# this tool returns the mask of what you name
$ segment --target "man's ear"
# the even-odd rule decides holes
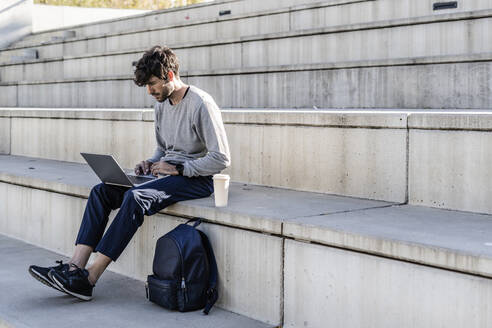
[[[168,81],[172,81],[174,79],[174,75],[173,70],[172,72],[171,70],[167,72]]]

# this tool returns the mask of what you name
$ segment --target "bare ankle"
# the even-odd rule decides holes
[[[93,277],[92,278],[90,274],[88,277],[88,279],[89,283],[93,286],[95,286],[95,285],[97,281],[97,279]]]
[[[89,283],[94,286],[96,283],[99,277],[94,271],[95,270],[91,270],[91,268],[88,268],[87,271],[89,272],[88,279]]]

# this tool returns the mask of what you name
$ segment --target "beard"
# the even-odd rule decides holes
[[[157,96],[156,95],[156,100],[161,103],[168,99],[170,96],[174,91],[174,87],[172,88],[167,89],[169,90],[163,90],[163,93]]]
[[[163,102],[168,99],[169,96],[166,96],[162,95],[160,96],[155,96],[155,97],[157,101],[162,103]]]

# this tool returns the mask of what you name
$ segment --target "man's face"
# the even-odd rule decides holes
[[[174,91],[174,85],[173,81],[160,79],[152,75],[146,86],[147,88],[148,94],[152,95],[159,102],[164,102]]]

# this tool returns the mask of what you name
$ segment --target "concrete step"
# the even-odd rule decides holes
[[[278,66],[200,71],[182,71],[180,75],[186,83],[195,85],[209,92],[220,106],[235,108],[402,108],[412,109],[425,108],[485,109],[492,108],[492,94],[485,91],[491,88],[488,76],[491,63],[490,53],[456,56],[447,56],[386,60],[362,61],[304,65]],[[49,80],[30,82],[8,82],[0,83],[0,106],[6,107],[125,108],[152,107],[154,102],[153,98],[147,95],[145,89],[136,87],[132,75],[66,80]]]
[[[58,41],[33,43],[29,45],[12,47],[0,53],[0,59],[8,60],[9,56],[14,55],[26,47],[35,47],[41,58],[58,58],[64,56],[78,56],[82,54],[114,52],[148,48],[165,40],[166,44],[176,47],[184,43],[199,43],[205,41],[239,42],[235,39],[257,35],[265,35],[269,38],[277,37],[268,34],[296,32],[302,30],[321,29],[336,30],[348,32],[352,30],[362,30],[363,38],[377,41],[378,37],[370,36],[376,32],[363,31],[367,29],[382,28],[394,26],[403,26],[398,36],[387,35],[381,39],[396,37],[406,41],[426,37],[424,40],[431,37],[416,31],[417,35],[412,34],[412,29],[404,28],[403,25],[422,24],[427,22],[465,19],[469,19],[481,12],[484,16],[491,6],[483,8],[479,6],[474,11],[447,11],[436,14],[431,11],[413,12],[404,12],[408,15],[400,15],[398,10],[389,8],[399,1],[346,1],[287,8],[228,17],[223,19],[211,19],[150,29],[147,27],[142,30],[135,29],[127,32],[109,33],[89,37],[83,36],[66,41],[62,38]],[[323,25],[319,20],[320,11],[328,17],[322,16]],[[452,31],[468,30],[456,26]],[[454,34],[446,31],[450,28],[442,28],[443,33]],[[483,43],[464,43],[468,46]],[[332,12],[322,12],[326,9]],[[463,34],[464,39],[469,37]],[[373,42],[368,42],[368,47]]]
[[[10,46],[9,49],[16,48],[21,48],[28,47],[33,45],[37,45],[54,42],[62,42],[69,39],[78,37],[75,30],[68,28],[62,28],[64,29],[59,29],[55,31],[32,33],[15,43]]]
[[[114,19],[110,19],[89,23],[49,30],[34,33],[17,43],[19,47],[27,46],[31,46],[38,43],[38,40],[49,41],[54,37],[58,37],[63,31],[70,30],[74,31],[77,36],[86,37],[111,33],[118,33],[131,30],[152,27],[158,27],[164,25],[180,24],[184,22],[199,20],[206,18],[214,18],[218,16],[220,10],[229,9],[231,4],[240,5],[244,0],[223,0],[217,1],[174,8],[154,11],[133,16]]]
[[[241,31],[251,34],[278,32],[286,27],[292,30],[327,27],[332,26],[378,21],[462,12],[486,9],[490,9],[490,3],[486,0],[473,0],[462,3],[456,9],[433,11],[433,1],[388,0],[368,1],[352,0],[312,1],[287,0],[279,1],[250,1],[241,1],[217,2],[184,8],[178,8],[168,11],[159,11],[127,19],[110,21],[85,25],[71,28],[81,37],[96,38],[115,36],[119,34],[139,32],[148,34],[157,29],[162,29],[161,36],[168,43],[185,40],[192,41],[221,39],[241,36]],[[34,46],[40,43],[35,41],[37,36],[42,38],[65,30],[60,30],[35,34],[16,46]],[[207,33],[203,25],[208,22],[218,27]],[[219,16],[219,11],[230,10],[230,15]],[[166,29],[173,29],[172,33],[162,34]],[[179,29],[189,29],[189,33],[183,34]],[[241,22],[250,21],[244,27]],[[258,33],[251,33],[254,29]],[[126,42],[119,42],[122,46]],[[128,42],[134,42],[136,38]]]
[[[198,29],[196,25],[210,24],[229,28],[219,28],[218,31],[212,32],[218,36],[222,33],[228,34],[232,32],[234,36],[238,36],[237,32],[245,29],[241,22],[244,18],[249,21],[249,30],[258,30],[258,22],[264,27],[266,20],[260,16],[277,16],[286,13],[287,23],[290,10],[310,8],[317,8],[329,6],[336,6],[361,2],[360,0],[333,0],[326,2],[303,0],[285,0],[273,2],[269,1],[247,0],[229,0],[227,1],[217,1],[177,8],[155,11],[141,15],[86,24],[32,34],[10,47],[11,49],[25,47],[39,46],[40,42],[52,42],[51,38],[57,37],[66,30],[74,31],[80,38],[99,38],[131,34],[136,32],[147,33],[157,30],[170,30],[191,29],[191,33],[187,33],[187,37],[197,38],[193,35],[198,31],[203,38],[207,33],[202,25]],[[183,33],[170,33],[168,38],[174,38],[178,35],[184,37]],[[273,27],[273,23],[266,25]],[[362,0],[370,2],[374,0]]]
[[[39,59],[39,55],[37,50],[34,48],[26,48],[28,49],[23,49],[15,52],[12,56],[8,57],[7,59],[9,63],[21,63],[28,62]],[[0,53],[0,61],[2,57]]]
[[[487,40],[487,32],[492,25],[492,9],[484,11],[423,17],[412,19],[396,20],[327,28],[268,34],[264,31],[258,35],[233,39],[220,39],[170,44],[179,57],[181,69],[186,71],[254,68],[260,65],[270,67],[354,61],[385,60],[404,58],[418,58],[457,55],[465,56],[480,53],[492,53],[492,46]],[[105,51],[103,48],[92,54],[87,39],[67,46],[51,45],[57,56],[41,60],[32,60],[21,63],[0,65],[0,80],[5,82],[16,81],[43,81],[48,75],[50,80],[111,77],[121,75],[132,74],[134,69],[132,63],[138,60],[144,51],[152,45],[152,38],[131,36],[132,51]],[[77,53],[77,56],[67,56],[58,52]],[[281,26],[273,21],[268,21],[273,26]],[[122,49],[129,48],[118,43]],[[72,45],[76,51],[68,50]]]
[[[231,149],[232,165],[226,171],[235,181],[291,189],[374,199],[449,209],[492,214],[491,193],[492,176],[488,164],[492,159],[492,150],[485,146],[491,142],[492,120],[491,111],[422,110],[412,111],[399,109],[387,110],[275,110],[269,109],[257,110],[230,109],[221,111]],[[79,152],[112,153],[124,167],[131,167],[153,152],[155,140],[153,124],[153,110],[137,109],[18,109],[0,109],[0,153],[85,163]],[[127,149],[127,145],[138,143],[142,145],[130,153]],[[293,148],[297,156],[291,158]],[[308,166],[310,170],[298,170]]]
[[[404,202],[406,195],[405,170],[406,164],[407,112],[387,112],[307,111],[259,111],[234,109],[221,111],[231,149],[232,165],[226,171],[235,181],[301,190],[400,202]],[[11,154],[85,163],[79,152],[112,153],[124,167],[131,167],[154,152],[155,139],[153,123],[154,117],[153,110],[128,110],[106,109],[102,110],[64,109],[56,110],[20,108],[14,110],[0,109],[0,123],[5,132],[0,149]],[[138,143],[142,145],[130,153],[127,149],[128,145]],[[393,148],[389,149],[385,147],[388,138],[392,140]],[[296,158],[288,158],[292,148],[296,149]],[[312,169],[300,172],[298,168],[307,166]],[[26,143],[25,140],[38,140],[43,142]],[[344,157],[344,165],[339,162]]]
[[[55,265],[56,260],[69,260],[64,256],[0,234],[0,260],[2,264],[0,268],[0,326],[5,327],[44,327],[64,325],[72,327],[158,327],[272,327],[272,326],[214,307],[208,316],[204,316],[200,311],[181,313],[164,309],[146,300],[144,283],[112,272],[106,272],[99,281],[94,291],[94,299],[89,302],[80,301],[72,297],[41,284],[30,276],[27,271],[28,266],[32,264],[50,266]]]
[[[230,188],[228,208],[215,208],[212,197],[177,203],[165,209],[162,213],[148,217],[118,261],[111,265],[112,270],[141,280],[145,279],[152,266],[152,256],[157,239],[180,223],[187,217],[199,216],[207,219],[200,227],[209,235],[217,258],[219,270],[219,288],[222,292],[218,303],[220,307],[274,325],[280,325],[282,318],[282,237],[282,220],[298,217],[383,206],[387,206],[391,203],[367,200],[233,183]],[[25,212],[10,215],[13,204],[0,209],[0,232],[67,255],[73,251],[73,242],[90,188],[99,181],[86,165],[21,157],[1,156],[0,198],[8,195],[9,199],[32,199],[24,206]],[[54,237],[58,235],[67,236],[62,239]]]
[[[409,260],[454,270],[492,277],[492,250],[488,244],[490,237],[487,233],[492,225],[492,215],[458,211],[453,211],[364,199],[289,190],[232,182],[230,189],[230,202],[226,208],[215,208],[211,197],[177,203],[163,210],[160,214],[188,217],[200,215],[206,222],[307,241],[376,253],[381,255]],[[84,164],[29,157],[0,155],[0,180],[4,188],[11,184],[12,194],[5,199],[16,200],[18,189],[29,188],[45,192],[82,198],[88,198],[91,187],[100,182],[90,168]],[[51,249],[60,242],[51,238],[52,230],[48,227],[43,227],[40,235],[32,234],[38,226],[27,227],[22,221],[11,221],[8,216],[3,216],[2,229],[9,230],[11,234],[31,236],[37,244],[49,243]],[[422,253],[408,250],[410,244],[423,251],[434,249],[424,257]],[[46,205],[33,197],[27,205],[34,207]],[[11,214],[16,208],[8,206],[3,214]],[[131,273],[145,279],[138,267],[138,274]],[[468,261],[457,259],[461,256],[468,256]],[[49,216],[52,210],[38,213]],[[381,244],[369,243],[376,240],[385,241]],[[454,254],[452,260],[442,254]]]
[[[150,267],[155,240],[188,217],[198,215],[206,220],[201,226],[210,237],[219,263],[222,297],[219,304],[224,308],[283,327],[322,327],[326,325],[354,327],[368,326],[373,327],[432,327],[441,322],[447,327],[488,327],[492,322],[492,315],[484,303],[492,294],[492,250],[489,232],[492,228],[492,216],[386,203],[367,200],[299,192],[232,183],[228,208],[215,208],[211,198],[182,202],[169,207],[162,213],[147,218],[120,260],[109,267],[113,270],[142,280]],[[8,206],[0,208],[0,232],[67,254],[71,253],[89,187],[95,179],[83,165],[11,156],[1,156],[0,196],[7,201]],[[57,235],[68,236],[62,240]]]

